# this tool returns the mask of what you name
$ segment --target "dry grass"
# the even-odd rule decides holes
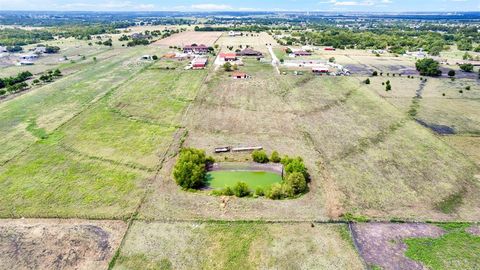
[[[222,34],[222,32],[205,32],[185,31],[157,41],[153,45],[160,46],[179,46],[181,47],[195,43],[198,44],[203,44],[207,46],[213,46],[217,40]]]
[[[190,223],[153,223],[135,222],[126,239],[125,245],[114,269],[157,269],[167,265],[172,269],[320,269],[363,269],[360,260],[350,243],[348,239],[344,239],[340,231],[344,225],[317,225],[313,228],[308,224],[272,224],[250,223],[204,224]]]

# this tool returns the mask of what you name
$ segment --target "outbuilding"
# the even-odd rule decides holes
[[[208,60],[209,59],[205,58],[197,57],[199,58],[194,58],[191,63],[193,69],[202,69],[206,67]]]
[[[203,54],[207,54],[208,52],[208,47],[202,44],[199,45],[195,44],[191,44],[193,45],[188,45],[183,48],[183,52],[186,53]]]
[[[236,53],[220,53],[219,57],[221,58],[219,59],[223,59],[226,62],[236,61],[237,59]]]
[[[236,71],[238,72],[233,72],[231,76],[232,78],[237,79],[244,79],[248,78],[248,74],[244,72],[240,72]]]

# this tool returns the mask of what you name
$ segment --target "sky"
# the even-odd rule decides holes
[[[377,12],[442,11],[446,12],[461,11],[480,11],[480,0],[362,0],[241,0],[237,1],[229,0],[172,0],[168,1],[162,0],[141,0],[137,1],[123,0],[4,0],[0,0],[0,10],[40,10],[63,11],[370,11]]]

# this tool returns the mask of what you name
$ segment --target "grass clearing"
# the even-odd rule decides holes
[[[357,254],[349,243],[343,240],[338,231],[339,227],[345,225],[317,225],[313,228],[308,224],[274,224],[252,223],[161,223],[157,222],[147,223],[139,221],[134,223],[130,232],[127,236],[124,247],[114,269],[149,269],[153,265],[168,265],[173,269],[304,269],[362,269],[362,265]]]
[[[218,189],[229,187],[233,188],[238,182],[245,182],[253,192],[258,187],[265,189],[269,188],[273,184],[282,182],[282,178],[281,175],[274,173],[270,172],[250,171],[252,172],[244,171],[215,171],[207,173],[207,185],[209,188]]]
[[[412,238],[404,240],[408,247],[406,252],[406,256],[414,260],[421,262],[427,267],[433,270],[459,269],[477,269],[480,264],[480,257],[477,255],[480,254],[480,236],[476,236],[466,232],[468,224],[464,224],[460,226],[449,227],[447,233],[437,238]]]

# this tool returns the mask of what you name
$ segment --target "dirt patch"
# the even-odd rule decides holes
[[[262,171],[271,172],[282,175],[283,171],[283,166],[280,164],[271,163],[267,164],[263,164],[250,162],[240,163],[242,162],[224,162],[220,163],[216,163],[209,167],[209,171]]]
[[[456,134],[456,132],[454,128],[445,125],[433,124],[429,124],[422,120],[416,119],[417,122],[421,125],[425,127],[430,129],[438,134],[443,135],[452,135]]]
[[[0,269],[106,269],[108,264],[119,244],[127,225],[121,221],[94,221],[72,220],[42,220],[19,219],[15,220],[0,220]]]
[[[355,224],[352,226],[353,232],[353,236],[357,244],[360,254],[368,265],[381,267],[386,270],[415,269],[426,269],[423,265],[404,256],[407,246],[402,240],[408,238],[431,237],[439,237],[445,232],[437,226],[427,224],[411,223],[398,224],[380,223],[370,223],[368,224]]]
[[[467,232],[473,235],[480,236],[480,225],[474,225],[466,229]]]
[[[171,36],[164,39],[159,40],[152,44],[159,46],[182,46],[192,44],[194,43],[199,44],[203,44],[207,46],[213,46],[214,44],[219,38],[222,34],[222,32],[198,32],[189,31],[185,32],[182,32]]]

